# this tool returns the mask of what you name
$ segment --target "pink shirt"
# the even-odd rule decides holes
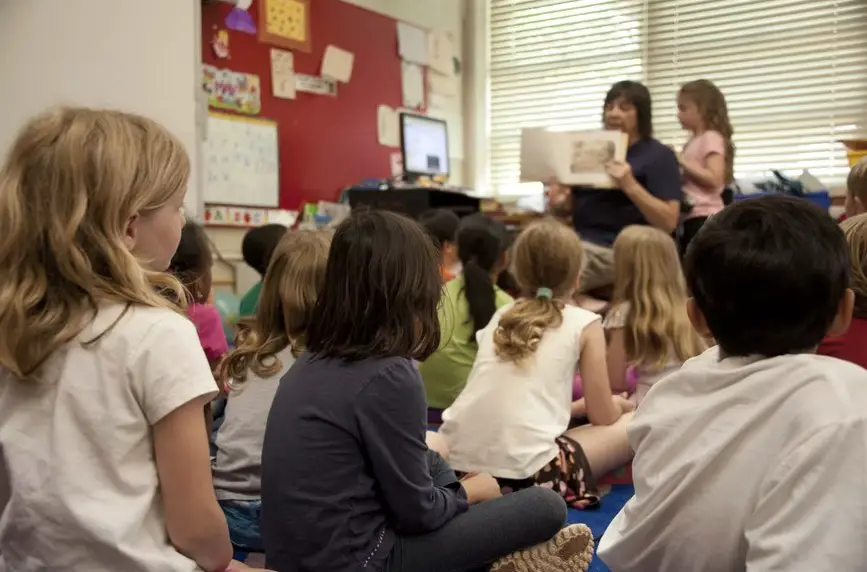
[[[703,188],[684,174],[683,179],[683,194],[690,199],[694,205],[692,211],[686,215],[686,218],[706,217],[718,213],[723,207],[722,193],[725,187],[723,185],[713,189]],[[686,160],[697,163],[706,169],[708,157],[713,154],[718,154],[725,158],[726,148],[724,137],[718,131],[707,131],[702,134],[693,138],[687,143],[682,152],[682,157]]]
[[[196,328],[201,345],[209,362],[215,362],[228,352],[228,345],[220,314],[215,307],[209,304],[194,303],[187,307],[187,315]]]

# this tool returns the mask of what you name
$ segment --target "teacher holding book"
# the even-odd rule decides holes
[[[632,81],[624,81],[614,84],[607,94],[604,102],[603,121],[605,129],[622,131],[629,138],[625,161],[612,161],[606,165],[606,171],[616,184],[616,189],[603,189],[565,186],[558,183],[552,184],[549,194],[549,209],[556,214],[567,215],[571,213],[573,226],[583,241],[586,261],[579,286],[581,293],[589,293],[612,286],[614,278],[613,242],[622,229],[629,225],[642,224],[654,226],[668,233],[674,232],[679,222],[682,189],[680,169],[676,156],[672,150],[652,137],[651,96],[645,85]]]

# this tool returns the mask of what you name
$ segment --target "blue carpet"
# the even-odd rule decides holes
[[[593,533],[594,539],[601,537],[609,524],[625,504],[634,494],[634,487],[630,485],[613,485],[609,494],[603,497],[600,508],[595,510],[580,510],[570,509],[567,519],[568,524],[583,523],[590,527]],[[609,572],[609,568],[596,556],[588,572]]]

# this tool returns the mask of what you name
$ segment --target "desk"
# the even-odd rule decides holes
[[[346,190],[351,208],[365,207],[388,210],[401,213],[417,219],[425,210],[441,208],[451,210],[461,217],[479,212],[481,200],[460,192],[427,187],[404,187],[396,189],[380,190],[375,190],[353,187]]]

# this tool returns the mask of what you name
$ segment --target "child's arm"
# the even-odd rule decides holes
[[[596,320],[582,330],[580,341],[580,347],[579,370],[582,380],[588,420],[594,425],[611,425],[622,415],[622,409],[613,398],[609,382],[607,369],[605,335],[600,321]]]
[[[152,430],[155,462],[168,537],[173,546],[207,572],[225,570],[233,556],[226,521],[216,499],[212,484],[207,430],[203,408],[217,394],[217,388],[192,323],[173,312],[154,325],[136,349],[131,359],[129,371],[133,391]]]
[[[625,347],[624,330],[621,328],[607,330],[609,340],[607,348],[607,369],[612,392],[621,392],[628,391],[627,375],[628,363]]]
[[[686,159],[679,155],[680,164],[687,177],[701,187],[709,189],[717,189],[725,186],[725,161],[723,156],[718,153],[712,153],[705,158],[706,166],[697,161]]]
[[[390,517],[390,524],[403,534],[423,534],[437,529],[468,508],[466,493],[457,481],[450,486],[438,487],[434,485],[428,465],[428,448],[425,442],[425,421],[427,408],[422,382],[417,370],[407,360],[393,363],[369,383],[356,399],[356,413],[364,447]]]

